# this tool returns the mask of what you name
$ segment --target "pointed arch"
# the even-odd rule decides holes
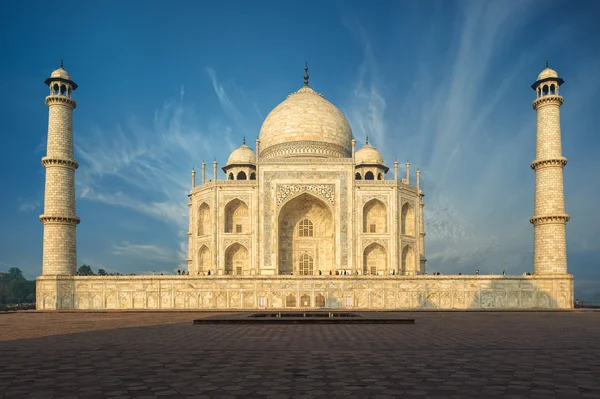
[[[377,180],[382,180],[382,176],[383,176],[381,172],[379,172],[377,176]]]
[[[415,234],[415,215],[414,208],[411,203],[407,202],[402,206],[401,213],[401,234],[405,235],[414,236]]]
[[[231,171],[228,175],[228,180],[234,180],[234,176],[232,172]]]
[[[211,268],[211,260],[210,251],[206,245],[202,245],[198,251],[196,263],[197,265],[197,274],[202,275],[209,271]]]
[[[551,84],[550,89],[550,93],[551,95],[555,95],[556,93],[556,88],[555,84]]]
[[[256,180],[256,173],[254,172],[253,171],[250,175],[250,180]]]
[[[377,243],[373,243],[366,247],[363,253],[363,273],[366,274],[375,275],[386,274],[388,269],[387,264],[387,252],[385,248],[381,245]]]
[[[286,307],[296,307],[296,299],[295,295],[291,294],[290,294],[286,296]]]
[[[245,172],[243,171],[239,171],[237,175],[236,180],[247,180],[247,176]]]
[[[234,243],[227,248],[225,252],[225,275],[247,275],[249,272],[249,263],[248,252],[247,248],[239,243]]]
[[[414,260],[414,251],[411,245],[408,244],[403,247],[402,253],[402,274],[414,274],[415,269]]]
[[[369,171],[365,173],[365,177],[364,180],[374,180],[374,176],[373,172]]]
[[[547,95],[548,95],[549,89],[548,85],[544,85],[542,89],[542,92],[544,96]]]
[[[361,180],[362,178],[360,173],[358,172],[356,172],[355,175],[355,180]]]
[[[325,307],[325,297],[321,294],[317,294],[315,297],[315,307]]]
[[[326,202],[312,194],[305,192],[294,197],[282,205],[278,215],[277,234],[277,256],[278,274],[285,275],[300,275],[301,257],[306,254],[312,257],[312,272],[308,271],[312,274],[320,269],[319,265],[326,265],[327,271],[335,261],[335,244],[333,212]]]
[[[387,211],[383,202],[377,199],[372,199],[365,204],[363,208],[363,233],[372,233],[383,234],[387,233]]]
[[[224,233],[234,233],[241,234],[249,232],[249,226],[248,221],[249,217],[248,206],[242,201],[236,198],[225,205],[225,214]]]
[[[198,223],[197,234],[199,236],[203,236],[211,234],[211,220],[210,209],[209,205],[204,201],[198,208],[198,212],[197,223]]]

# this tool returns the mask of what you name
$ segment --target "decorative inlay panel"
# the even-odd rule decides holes
[[[363,206],[368,202],[373,199],[376,199],[380,201],[385,205],[387,206],[387,197],[379,195],[369,195],[365,196],[362,196],[362,202]]]
[[[223,198],[223,203],[226,204],[235,199],[238,199],[243,202],[248,206],[250,205],[250,197],[247,195],[223,195],[222,200]]]
[[[230,246],[236,243],[238,243],[245,247],[248,250],[250,250],[250,246],[249,241],[248,239],[225,239],[223,242],[223,248],[226,249]]]
[[[263,158],[285,157],[294,156],[300,154],[308,154],[317,156],[346,158],[351,157],[351,152],[346,148],[339,145],[317,141],[304,140],[302,141],[298,141],[282,143],[269,146],[260,152],[260,157]]]
[[[323,199],[333,207],[335,206],[335,186],[332,184],[318,184],[314,185],[308,184],[283,184],[281,185],[277,185],[277,206],[280,207],[285,201],[288,198],[302,192],[309,192],[315,194]]]
[[[362,247],[363,249],[367,247],[373,243],[377,243],[387,249],[388,247],[388,240],[377,239],[373,239],[363,238],[362,241]]]

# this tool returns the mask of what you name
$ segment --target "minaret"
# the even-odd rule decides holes
[[[44,225],[42,275],[74,275],[76,271],[76,226],[81,221],[76,215],[74,171],[78,168],[78,163],[74,159],[74,154],[72,123],[72,112],[76,107],[76,103],[72,98],[72,92],[78,87],[64,68],[61,60],[60,68],[52,72],[51,76],[44,83],[50,87],[50,95],[46,97],[45,101],[49,108],[49,114],[47,148],[47,155],[42,158],[42,164],[46,169],[46,175],[44,201],[44,212],[39,218]]]
[[[529,219],[534,227],[534,261],[533,270],[535,275],[552,274],[567,274],[566,243],[566,223],[570,217],[565,213],[564,204],[563,169],[568,160],[562,156],[560,120],[560,108],[564,100],[559,94],[559,88],[564,82],[554,70],[550,69],[546,62],[546,68],[541,72],[536,81],[531,87],[536,93],[536,100],[532,103],[537,115],[536,158],[531,164],[531,168],[535,171],[535,187],[534,216]]]
[[[425,254],[425,247],[424,243],[426,234],[424,230],[424,217],[423,212],[424,204],[423,199],[424,195],[420,187],[420,180],[421,173],[419,169],[417,169],[416,174],[416,183],[417,191],[419,195],[419,245],[420,259],[419,263],[420,267],[420,272],[425,274],[425,265],[427,260]]]

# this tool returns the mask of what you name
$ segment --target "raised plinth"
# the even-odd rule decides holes
[[[121,309],[174,310],[190,309],[235,310],[317,310],[321,309],[354,311],[363,310],[430,309],[569,309],[573,307],[573,277],[567,274],[546,274],[538,276],[432,276],[428,275],[412,276],[158,276],[38,276],[36,293],[38,309]]]

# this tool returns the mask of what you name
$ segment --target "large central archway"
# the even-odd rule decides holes
[[[334,268],[335,253],[334,238],[334,225],[332,212],[324,202],[311,194],[304,193],[287,202],[280,211],[278,219],[278,274],[311,275],[316,275],[319,271],[326,272]]]

